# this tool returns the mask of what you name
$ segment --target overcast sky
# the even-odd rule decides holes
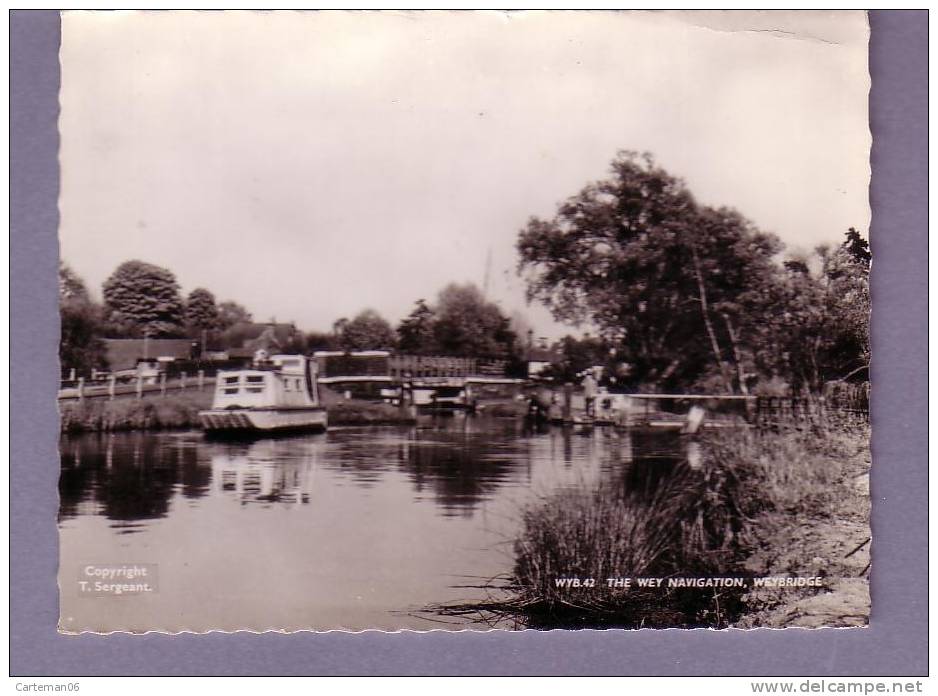
[[[522,310],[541,336],[557,337],[568,329],[553,324],[543,308],[525,306],[523,282],[516,275],[515,236],[531,215],[551,216],[559,202],[605,174],[617,149],[649,150],[668,171],[684,178],[701,203],[734,206],[764,230],[776,233],[793,249],[808,250],[823,242],[838,243],[849,226],[869,230],[867,19],[860,13],[773,14],[527,13],[201,13],[69,13],[63,17],[61,123],[62,146],[61,255],[99,296],[101,284],[120,262],[136,258],[173,270],[185,294],[199,286],[245,305],[258,320],[294,321],[304,330],[327,330],[335,319],[371,307],[396,324],[420,297],[432,300],[449,281],[483,283],[490,254],[488,295],[507,311]]]

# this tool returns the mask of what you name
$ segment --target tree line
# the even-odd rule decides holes
[[[59,293],[61,324],[60,360],[63,370],[74,369],[81,374],[108,368],[103,338],[188,338],[222,348],[239,347],[248,335],[244,324],[253,321],[251,313],[234,301],[217,302],[213,293],[200,286],[183,298],[175,275],[168,269],[136,260],[121,263],[102,285],[103,303],[93,302],[84,282],[64,262],[59,269]],[[497,304],[487,301],[479,289],[471,284],[452,284],[443,289],[432,304],[420,298],[412,311],[396,328],[374,309],[365,309],[353,317],[336,319],[330,331],[297,332],[280,351],[310,353],[319,350],[394,350],[421,355],[470,356],[505,360],[517,370],[523,349],[517,332]]]
[[[559,205],[552,219],[531,218],[517,237],[518,271],[526,281],[528,300],[542,302],[559,322],[596,328],[595,335],[567,336],[551,346],[558,359],[547,375],[567,382],[588,367],[602,365],[615,384],[633,390],[750,393],[754,388],[818,392],[826,382],[860,376],[869,368],[870,247],[859,231],[850,227],[840,245],[823,245],[804,255],[786,254],[783,243],[731,208],[702,205],[681,180],[659,167],[650,155],[621,151],[613,161],[609,178],[591,183]],[[103,304],[92,303],[83,282],[63,263],[60,272],[63,368],[105,368],[102,337],[203,337],[232,348],[238,342],[237,327],[253,317],[237,302],[217,302],[211,291],[198,287],[183,299],[172,271],[136,260],[121,264],[102,286]],[[474,285],[450,284],[431,302],[419,298],[410,313],[395,327],[372,308],[335,321],[330,330],[300,334],[284,351],[389,349],[411,354],[489,357],[507,360],[517,372],[531,335],[522,317],[509,317]]]
[[[599,329],[598,339],[567,338],[555,347],[565,356],[558,371],[568,373],[590,359],[607,366],[613,378],[636,389],[749,393],[756,384],[796,390],[820,390],[825,382],[859,375],[869,366],[869,276],[871,259],[868,242],[852,227],[839,247],[820,246],[807,256],[785,255],[783,243],[774,235],[762,231],[734,209],[699,204],[684,182],[657,165],[652,155],[621,151],[612,163],[610,178],[589,184],[561,204],[552,219],[531,218],[518,236],[519,272],[525,275],[529,299],[543,302],[558,320],[574,324],[587,322]]]

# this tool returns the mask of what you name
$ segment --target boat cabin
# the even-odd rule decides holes
[[[255,361],[251,368],[234,371],[219,371],[212,409],[255,408],[307,408],[320,406],[316,374],[316,362],[299,355],[275,355],[269,358],[263,356]]]

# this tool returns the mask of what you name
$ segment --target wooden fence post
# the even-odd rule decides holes
[[[108,380],[108,390],[109,400],[113,400],[115,398],[116,384],[116,375],[110,374]]]
[[[84,398],[84,384],[85,380],[84,377],[79,377],[77,386],[78,396],[80,403]]]
[[[204,370],[200,369],[197,374],[197,379],[198,389],[201,393],[204,387]]]

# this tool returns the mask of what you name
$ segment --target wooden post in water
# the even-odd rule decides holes
[[[166,373],[161,371],[159,380],[160,384],[160,390],[161,396],[165,397],[166,391]]]
[[[83,401],[84,397],[84,381],[85,383],[84,377],[79,377],[77,386],[78,396],[79,402]]]
[[[197,382],[199,392],[203,391],[204,385],[204,370],[200,369],[197,374]]]
[[[564,422],[572,422],[572,406],[573,384],[568,382],[563,385],[563,395],[564,399],[563,403],[562,418]]]
[[[114,374],[110,374],[108,380],[108,392],[109,400],[113,400],[115,398],[116,384],[116,377]]]
[[[136,382],[136,391],[137,399],[141,399],[143,391],[143,380],[142,375],[138,374]]]
[[[180,375],[180,390],[185,390],[186,388],[187,374],[184,370]]]

